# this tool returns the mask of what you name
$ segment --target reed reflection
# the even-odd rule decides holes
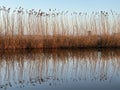
[[[62,84],[68,82],[72,82],[91,81],[99,81],[99,82],[103,81],[107,81],[111,82],[115,77],[120,78],[120,50],[108,50],[110,49],[98,51],[96,50],[85,50],[81,49],[83,50],[48,50],[50,51],[42,50],[22,51],[17,50],[13,51],[0,51],[0,86],[1,88],[14,87],[22,87],[31,85],[35,86],[36,85],[42,84],[51,85]]]

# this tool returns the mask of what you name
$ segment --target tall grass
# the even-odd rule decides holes
[[[117,13],[113,11],[107,12],[104,11],[88,13],[75,12],[71,13],[67,11],[61,11],[48,9],[50,10],[48,12],[44,12],[40,10],[37,11],[33,9],[29,10],[26,10],[20,7],[14,10],[12,10],[9,8],[4,7],[0,7],[0,49],[8,49],[37,48],[71,48],[96,47],[94,48],[103,47],[120,47],[120,35],[119,37],[120,29],[120,14]]]

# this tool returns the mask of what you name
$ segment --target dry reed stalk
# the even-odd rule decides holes
[[[92,12],[92,14],[84,13],[78,13],[76,12],[70,13],[67,11],[58,12],[57,10],[53,10],[53,12],[50,8],[49,12],[44,12],[40,10],[39,11],[35,11],[34,9],[25,11],[24,9],[20,7],[12,12],[10,8],[0,7],[0,49],[8,49],[37,48],[74,48],[93,47],[97,48],[102,47],[120,47],[120,35],[119,37],[120,31],[120,14],[116,14],[116,13],[112,11],[110,12],[100,11],[102,12]]]

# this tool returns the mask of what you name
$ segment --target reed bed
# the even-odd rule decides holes
[[[25,49],[29,48],[30,49],[35,48],[39,48],[43,49],[46,48],[50,49],[57,48],[55,49],[68,48],[88,48],[92,47],[94,48],[98,48],[109,47],[107,48],[116,47],[120,47],[120,35],[119,37],[120,31],[120,14],[117,13],[111,10],[110,12],[106,12],[104,11],[88,13],[76,12],[70,13],[72,12],[53,10],[49,9],[48,12],[44,12],[41,10],[35,11],[37,10],[32,9],[30,10],[26,10],[20,7],[15,9],[16,10],[12,10],[3,6],[4,7],[0,7],[0,49]]]

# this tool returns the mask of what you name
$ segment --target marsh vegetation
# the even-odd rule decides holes
[[[38,11],[33,9],[29,10],[26,10],[20,7],[15,9],[16,10],[11,10],[10,8],[2,7],[0,7],[0,49],[15,49],[38,48],[71,48],[96,47],[94,48],[103,47],[120,47],[120,35],[119,37],[120,31],[120,14],[117,13],[111,10],[110,12],[106,12],[104,11],[88,13],[76,12],[71,13],[67,11],[52,10],[50,9],[49,8],[48,12],[43,12],[42,10],[38,10]]]

